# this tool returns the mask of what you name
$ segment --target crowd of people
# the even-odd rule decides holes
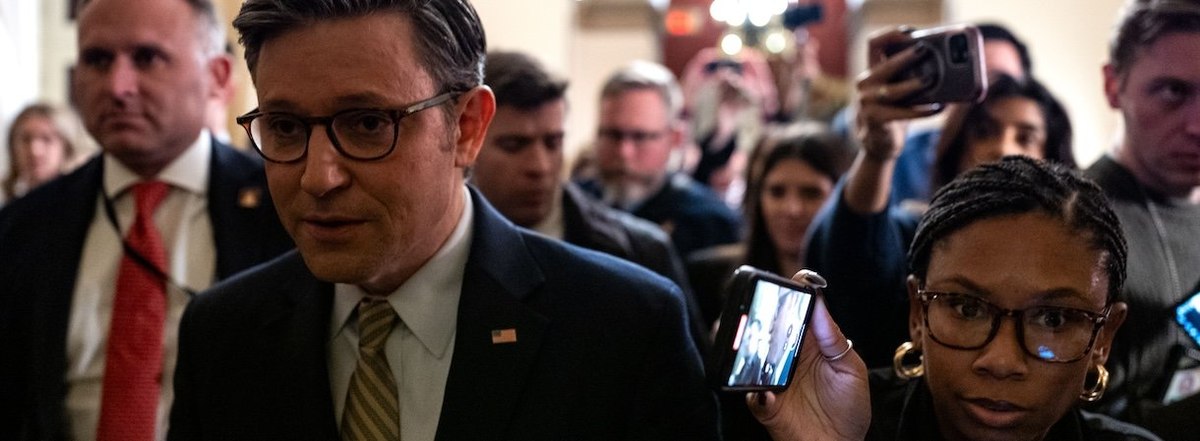
[[[931,54],[904,26],[869,38],[868,63],[843,109],[808,101],[820,69],[796,67],[781,85],[759,55],[730,58],[706,49],[678,77],[661,64],[639,60],[610,73],[597,94],[598,119],[585,166],[568,167],[565,147],[568,80],[545,68],[535,54],[489,49],[484,27],[469,0],[245,0],[234,22],[257,97],[257,107],[236,118],[250,148],[239,152],[219,128],[232,85],[233,52],[210,0],[83,0],[78,7],[77,110],[100,155],[80,155],[70,111],[35,103],[18,115],[7,138],[12,165],[3,184],[0,245],[0,439],[193,440],[285,439],[406,440],[678,439],[683,440],[1189,440],[1200,430],[1200,348],[1176,322],[1175,308],[1200,290],[1200,207],[1200,0],[1132,0],[1118,13],[1101,91],[1124,122],[1117,147],[1083,171],[1074,159],[1070,118],[1051,90],[1034,76],[1027,43],[1000,25],[979,24],[988,88],[978,102],[910,104],[931,81],[903,74]],[[731,273],[745,264],[815,288],[815,298],[781,291],[737,333],[742,351],[726,382],[790,385],[774,392],[731,393],[713,389],[704,361],[729,348],[713,345]],[[798,58],[815,65],[815,45],[798,29]],[[914,120],[941,114],[936,129],[909,130]]]

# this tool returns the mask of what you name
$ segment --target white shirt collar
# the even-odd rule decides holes
[[[464,208],[454,231],[434,256],[395,291],[387,297],[389,303],[413,334],[430,353],[439,358],[447,351],[456,329],[458,306],[466,264],[472,244],[473,208],[471,195],[464,185],[463,190]],[[356,285],[336,284],[331,326],[331,337],[336,337],[340,332],[349,329],[349,321],[360,300],[368,294]]]
[[[550,210],[546,217],[543,221],[533,226],[533,230],[550,237],[561,240],[564,236],[563,207],[563,201],[564,197],[562,186],[560,185],[553,196]]]
[[[156,179],[168,183],[171,187],[185,190],[196,195],[205,196],[207,192],[212,151],[212,143],[211,136],[207,130],[201,130],[197,139],[186,149],[160,172]],[[115,197],[121,194],[134,184],[143,179],[111,155],[105,154],[103,158],[104,162],[104,188],[108,195]]]

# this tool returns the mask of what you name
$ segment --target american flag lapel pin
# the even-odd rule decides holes
[[[515,328],[507,328],[505,329],[496,329],[491,331],[492,344],[505,344],[517,342],[517,334]]]

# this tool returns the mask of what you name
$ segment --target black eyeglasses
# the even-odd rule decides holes
[[[965,350],[979,349],[989,344],[997,335],[1001,318],[1012,317],[1019,326],[1015,327],[1018,339],[1025,353],[1042,361],[1063,363],[1077,361],[1089,353],[1099,331],[1106,321],[1111,305],[1106,305],[1103,311],[1099,313],[1073,308],[1049,306],[1038,306],[1015,310],[1001,308],[977,297],[971,295],[920,290],[917,294],[925,312],[925,326],[934,342],[951,348]]]
[[[236,118],[236,122],[245,129],[254,147],[265,160],[280,163],[297,162],[306,156],[313,125],[324,125],[328,136],[337,151],[348,158],[365,161],[376,160],[387,156],[394,150],[398,137],[400,120],[421,111],[444,103],[456,97],[462,92],[446,92],[401,109],[346,109],[328,116],[303,117],[285,112],[263,112],[255,110]]]
[[[597,133],[598,140],[604,143],[611,145],[620,144],[623,140],[627,139],[639,146],[659,139],[667,133],[664,131],[623,130],[612,128],[600,128]]]

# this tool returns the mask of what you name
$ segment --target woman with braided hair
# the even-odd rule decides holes
[[[806,340],[793,385],[786,392],[750,397],[751,408],[776,440],[822,439],[887,440],[1159,440],[1156,436],[1139,427],[1078,409],[1080,403],[1097,400],[1105,391],[1108,372],[1103,368],[1114,336],[1128,312],[1119,294],[1124,283],[1127,248],[1117,218],[1097,186],[1064,166],[1024,157],[1010,157],[969,171],[940,190],[920,222],[908,256],[907,292],[910,302],[907,326],[911,339],[896,350],[893,369],[875,370],[868,375],[855,354],[829,356],[829,328]],[[858,395],[844,391],[869,387],[869,403]]]
[[[892,185],[903,143],[904,124],[911,119],[947,110],[948,116],[937,151],[934,188],[977,165],[1015,154],[1050,160],[1073,167],[1075,162],[1071,152],[1071,128],[1066,113],[1050,93],[1033,79],[1017,80],[1003,75],[995,79],[983,101],[977,104],[931,105],[910,105],[904,99],[926,87],[919,78],[904,79],[900,74],[931,52],[922,41],[897,54],[887,55],[883,49],[896,44],[911,44],[911,37],[902,30],[891,30],[871,39],[871,67],[858,80],[858,127],[856,132],[861,148],[844,181],[836,188],[829,204],[813,221],[803,261],[830,281],[829,306],[834,318],[840,322],[870,367],[888,366],[892,350],[905,338],[907,304],[904,288],[905,272],[904,257],[912,238],[921,208],[894,200]]]

